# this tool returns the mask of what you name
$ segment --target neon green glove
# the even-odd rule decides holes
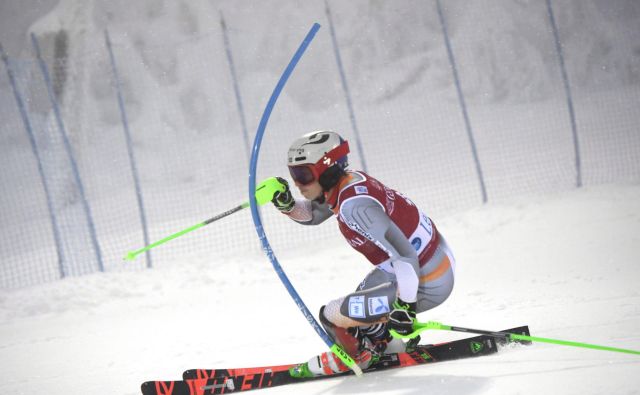
[[[283,213],[290,213],[293,209],[295,205],[295,201],[291,193],[288,182],[284,179],[280,177],[276,177],[278,181],[281,185],[285,187],[284,192],[278,191],[274,193],[272,200],[273,203],[276,208]]]

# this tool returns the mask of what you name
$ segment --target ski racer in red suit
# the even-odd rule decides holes
[[[411,333],[416,314],[433,308],[445,301],[453,289],[455,260],[446,242],[429,217],[408,198],[361,171],[347,170],[348,143],[335,132],[317,131],[306,134],[293,142],[288,152],[288,167],[293,181],[305,199],[294,199],[286,180],[278,178],[286,188],[284,192],[276,193],[272,201],[278,210],[300,224],[317,225],[334,216],[343,235],[350,245],[365,256],[375,267],[360,284],[356,292],[329,302],[321,308],[319,315],[320,322],[333,340],[352,356],[361,368],[367,368],[381,353],[405,351],[405,343],[390,336],[389,328],[403,334]],[[301,376],[315,376],[347,371],[347,367],[329,351],[300,366],[297,373]]]

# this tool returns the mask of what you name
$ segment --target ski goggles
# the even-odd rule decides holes
[[[307,164],[305,165],[289,166],[289,171],[292,178],[295,182],[301,185],[307,185],[318,179],[319,177],[316,172],[315,166]]]
[[[314,164],[305,164],[289,166],[289,171],[292,178],[295,182],[301,185],[307,185],[319,179],[319,176],[327,169],[338,162],[349,153],[349,146],[347,141],[343,141],[340,145],[336,147],[326,154]]]

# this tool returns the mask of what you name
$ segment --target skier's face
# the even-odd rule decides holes
[[[297,182],[294,183],[298,188],[304,197],[309,200],[314,200],[318,198],[322,195],[323,191],[322,187],[318,181],[314,181],[306,185],[302,185]]]

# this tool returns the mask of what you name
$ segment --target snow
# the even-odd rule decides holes
[[[139,207],[103,34],[108,29],[122,84],[150,240],[157,240],[246,201],[246,149],[233,87],[236,82],[241,93],[249,138],[254,134],[269,95],[297,46],[315,21],[323,25],[284,90],[271,117],[261,151],[257,179],[284,174],[283,154],[295,137],[314,129],[338,130],[352,145],[351,166],[359,169],[366,155],[368,169],[376,178],[405,193],[431,213],[442,215],[474,207],[482,201],[477,169],[456,92],[435,1],[406,0],[401,4],[366,0],[328,1],[361,140],[355,138],[337,64],[325,2],[273,0],[267,2],[122,0],[20,0],[20,7],[0,5],[0,37],[12,59],[34,59],[28,33],[36,34],[49,65],[64,58],[67,67],[61,111],[73,146],[107,272],[121,269],[122,253],[144,245]],[[518,195],[566,190],[576,186],[576,156],[569,115],[545,2],[502,2],[469,6],[465,0],[443,2],[489,202],[505,202]],[[640,182],[639,83],[640,57],[635,44],[640,41],[638,2],[627,0],[612,5],[595,0],[580,2],[554,2],[573,93],[583,185]],[[4,72],[0,74],[0,184],[11,186],[0,193],[2,287],[17,287],[58,279],[60,271],[42,181]],[[31,103],[32,117],[54,206],[58,208],[62,258],[67,274],[79,275],[99,269],[84,209],[80,201],[37,66],[20,62],[19,85]],[[250,223],[237,216],[226,218],[224,227],[214,227],[153,251],[153,266],[172,266],[186,254],[218,254],[219,249],[241,251],[258,247]],[[296,230],[297,239],[288,237],[294,226],[277,221],[275,213],[267,212],[264,219],[273,244],[281,248],[328,235],[330,226],[317,231]],[[34,21],[30,12],[14,20],[11,11],[38,8],[31,2],[41,4],[43,15]],[[227,49],[233,53],[237,82],[230,77]],[[127,270],[141,270],[147,262],[142,256]],[[226,49],[221,21],[228,27]],[[418,173],[429,185],[414,182]]]
[[[150,379],[179,379],[184,369],[292,363],[305,360],[327,349],[293,304],[266,257],[256,250],[248,210],[159,248],[156,269],[136,271],[119,260],[126,250],[141,245],[132,191],[122,187],[126,166],[114,166],[125,145],[113,141],[123,128],[109,80],[102,33],[109,27],[118,64],[150,212],[153,241],[206,218],[213,207],[231,208],[246,198],[246,169],[235,164],[245,154],[236,116],[219,24],[222,16],[227,20],[250,132],[254,131],[270,91],[310,24],[319,20],[323,28],[280,98],[269,129],[282,138],[266,140],[259,171],[269,177],[283,171],[282,156],[292,138],[315,127],[351,131],[332,48],[324,2],[275,1],[236,5],[237,1],[131,1],[24,0],[0,3],[0,38],[11,57],[31,57],[28,31],[38,35],[46,54],[59,30],[69,36],[69,75],[64,112],[76,139],[92,181],[90,191],[103,238],[108,239],[108,271],[25,288],[0,290],[0,394],[139,394],[139,384]],[[640,202],[638,110],[638,6],[633,2],[554,2],[574,96],[586,187],[574,191],[573,146],[552,39],[543,2],[501,2],[471,5],[464,1],[443,1],[492,204],[464,211],[480,202],[471,156],[458,152],[467,142],[434,3],[411,0],[400,7],[394,2],[330,2],[360,129],[367,132],[366,148],[372,175],[406,193],[431,215],[458,257],[455,291],[445,304],[418,317],[454,325],[496,330],[527,324],[533,335],[640,350]],[[640,357],[544,344],[504,349],[499,355],[271,389],[260,393],[409,394],[640,394]],[[321,225],[322,243],[310,244],[311,235],[267,208],[262,213],[277,256],[308,308],[315,313],[327,300],[350,293],[372,267],[341,239],[335,224]],[[20,273],[31,273],[55,252],[50,244],[33,242],[44,227],[35,206],[2,204],[2,264],[16,261]],[[7,158],[1,195],[5,202],[30,202],[41,189],[19,160],[29,148],[17,117],[13,128],[6,119],[0,158]],[[415,172],[393,166],[397,157],[419,166],[429,186],[415,185]],[[425,333],[423,342],[438,342],[463,337],[456,332]],[[231,147],[218,155],[219,167],[211,160],[212,147]],[[14,107],[1,80],[0,101]],[[247,246],[242,254],[226,252],[234,243]],[[11,256],[26,251],[31,254],[18,261]],[[210,131],[230,131],[213,138]],[[385,141],[394,138],[395,152]]]
[[[0,291],[0,393],[15,394],[138,394],[141,382],[152,379],[179,379],[184,369],[280,364],[305,360],[327,348],[298,311],[264,255],[224,256],[213,250],[207,260],[185,256],[178,264],[146,271],[100,273],[22,289]],[[419,315],[420,320],[437,320],[447,324],[495,330],[528,324],[532,335],[640,350],[640,265],[640,185],[604,185],[544,196],[532,196],[508,203],[488,205],[434,220],[453,248],[457,259],[456,285],[452,295],[442,306]],[[376,373],[359,378],[342,378],[263,390],[262,393],[395,394],[640,394],[640,360],[639,356],[545,344],[506,348],[494,356]],[[316,312],[324,302],[350,292],[371,267],[338,236],[334,238],[325,245],[276,252],[288,276],[311,311]],[[465,336],[450,332],[425,333],[423,342],[433,342]]]

